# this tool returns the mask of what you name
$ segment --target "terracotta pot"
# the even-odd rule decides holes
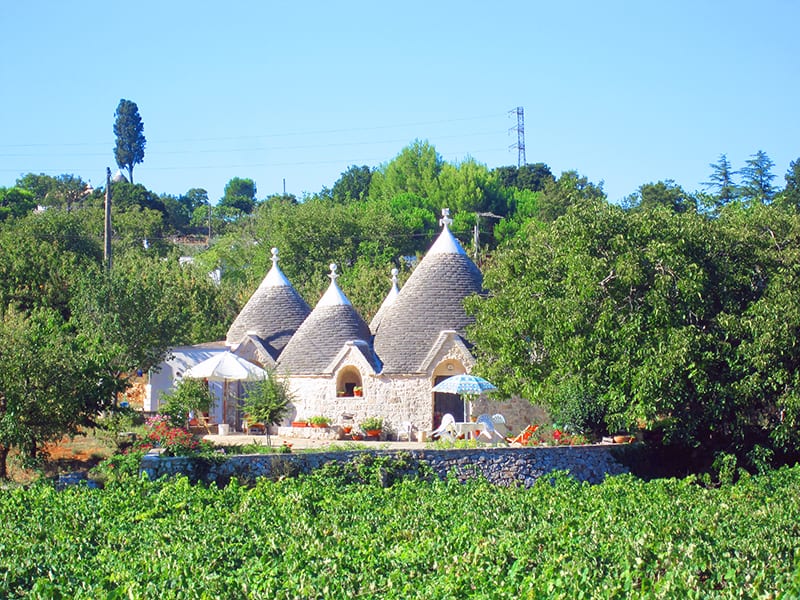
[[[614,444],[615,443],[621,444],[626,443],[628,443],[636,439],[631,436],[627,435],[617,435],[613,437]]]
[[[326,424],[311,424],[311,427],[316,428],[326,428],[329,426]]]
[[[304,421],[293,421],[291,424],[292,427],[298,427],[302,428],[308,426],[308,423]]]
[[[382,430],[366,430],[366,435],[370,437],[376,437],[380,435]]]
[[[344,434],[350,434],[352,429],[352,427],[348,426],[343,426],[342,429]]]
[[[363,395],[363,390],[355,390],[353,393],[355,397],[362,397]]]
[[[351,436],[352,440],[358,441],[363,439],[363,435],[358,433],[353,433]]]

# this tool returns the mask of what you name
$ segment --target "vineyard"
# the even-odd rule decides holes
[[[153,482],[133,477],[110,483],[105,489],[69,488],[60,492],[47,483],[0,492],[0,598],[427,598],[698,598],[702,597],[747,598],[794,597],[800,592],[798,541],[800,537],[800,467],[786,468],[718,487],[701,486],[695,479],[642,481],[628,475],[611,478],[601,485],[580,484],[562,473],[529,489],[496,487],[480,481],[461,484],[454,481],[391,479],[391,464],[357,465],[348,471],[324,469],[311,476],[244,485],[235,481],[224,488],[191,485],[183,478]]]

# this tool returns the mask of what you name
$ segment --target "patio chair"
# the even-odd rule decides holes
[[[399,442],[404,436],[409,442],[413,441],[412,438],[413,424],[409,421],[405,421],[400,424],[398,428],[397,437]]]
[[[487,414],[483,414],[478,417],[476,422],[482,427],[479,436],[486,436],[490,442],[501,442],[505,444],[507,443],[506,438],[495,429],[495,425],[492,417]]]
[[[430,433],[431,438],[446,438],[452,441],[455,439],[455,434],[453,427],[455,420],[454,416],[447,412],[442,418],[441,422],[438,428],[434,430]]]
[[[492,421],[496,430],[506,438],[508,434],[508,429],[505,418],[502,414],[499,413],[492,415]]]
[[[526,429],[522,431],[519,435],[510,440],[511,444],[517,443],[524,446],[528,444],[532,435],[538,430],[538,425],[529,425]]]

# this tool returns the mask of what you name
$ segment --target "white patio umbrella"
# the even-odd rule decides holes
[[[447,378],[433,387],[432,391],[437,392],[464,395],[479,395],[486,391],[498,389],[492,383],[485,379],[474,375],[466,374],[459,374]],[[467,416],[467,403],[465,399],[464,404],[464,415]]]
[[[229,351],[225,351],[214,355],[183,372],[183,377],[195,379],[206,379],[210,381],[223,381],[223,422],[227,419],[228,382],[233,381],[253,381],[265,379],[267,375],[266,371],[260,367],[236,355]]]
[[[195,379],[206,379],[214,381],[251,381],[266,378],[266,371],[260,367],[228,351],[218,353],[186,370],[182,376]]]

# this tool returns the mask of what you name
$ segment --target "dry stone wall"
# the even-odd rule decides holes
[[[253,480],[259,477],[273,478],[311,472],[330,462],[346,462],[364,451],[386,456],[404,456],[417,465],[426,465],[440,477],[454,476],[461,480],[484,476],[491,483],[504,486],[519,485],[530,487],[539,478],[555,471],[565,471],[578,480],[595,484],[603,481],[606,476],[625,473],[629,470],[615,458],[616,448],[611,445],[534,448],[499,448],[444,450],[363,450],[290,454],[238,455],[219,461],[189,457],[162,457],[157,454],[148,454],[142,459],[141,470],[152,479],[183,474],[193,481],[225,483],[233,478]]]

